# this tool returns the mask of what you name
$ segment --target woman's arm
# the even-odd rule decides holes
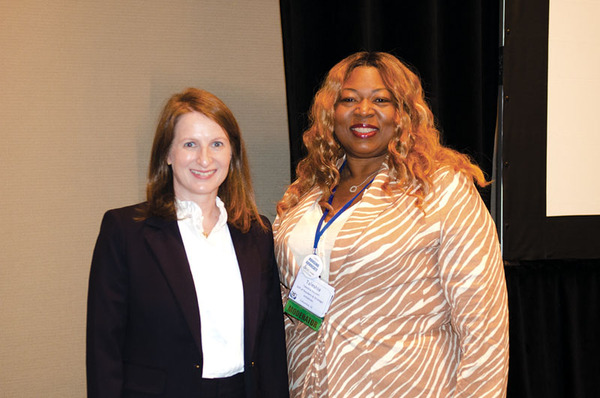
[[[113,212],[107,212],[104,216],[93,255],[89,281],[87,319],[86,360],[87,370],[87,389],[89,398],[118,398],[122,396],[123,374],[123,365],[122,360],[127,314],[127,274],[123,247],[122,230]]]
[[[442,281],[446,297],[451,306],[452,325],[460,340],[460,353],[461,357],[457,373],[455,397],[505,397],[508,369],[508,318],[507,295],[502,258],[494,224],[474,185],[464,175],[451,173],[446,179],[446,188],[441,193],[442,197],[440,201],[447,208],[441,221],[441,230],[439,260]]]
[[[281,301],[279,277],[274,252],[272,234],[269,230],[268,237],[264,241],[267,248],[264,252],[268,253],[266,268],[268,276],[267,283],[267,312],[258,339],[257,362],[263,366],[259,370],[259,390],[265,398],[285,398],[289,396],[285,342],[282,301]]]

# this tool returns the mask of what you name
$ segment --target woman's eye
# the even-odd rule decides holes
[[[348,103],[355,102],[355,99],[350,97],[344,97],[340,99],[340,102]]]
[[[184,147],[187,148],[193,148],[195,145],[195,143],[191,142],[186,142],[185,144],[184,142]]]
[[[223,142],[219,141],[217,141],[213,143],[213,146],[216,147],[222,147],[224,145]]]
[[[380,98],[376,98],[375,101],[377,103],[388,103],[392,101],[388,98],[382,97],[378,97]]]

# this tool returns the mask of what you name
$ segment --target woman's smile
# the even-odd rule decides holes
[[[356,137],[365,139],[373,136],[377,133],[379,129],[375,126],[368,124],[355,124],[350,127],[351,132],[356,136]]]
[[[191,169],[191,173],[195,175],[196,177],[205,179],[208,178],[209,178],[217,171],[214,169],[206,171]]]

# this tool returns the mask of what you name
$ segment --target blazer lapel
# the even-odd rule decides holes
[[[258,262],[261,258],[256,246],[252,232],[244,234],[239,230],[230,224],[228,224],[238,263],[242,280],[244,299],[244,313],[245,345],[246,357],[249,358],[249,354],[253,352],[258,320],[260,291],[263,287],[260,284],[261,267]]]
[[[151,227],[146,229],[145,237],[161,268],[182,311],[200,353],[202,352],[199,309],[193,279],[178,226],[176,221],[168,221],[158,218],[151,218],[145,221]]]

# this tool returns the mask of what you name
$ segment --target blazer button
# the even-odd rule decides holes
[[[253,360],[251,363],[251,367],[255,367],[255,363]]]
[[[198,369],[200,369],[200,365],[199,364],[195,364],[195,368]]]

